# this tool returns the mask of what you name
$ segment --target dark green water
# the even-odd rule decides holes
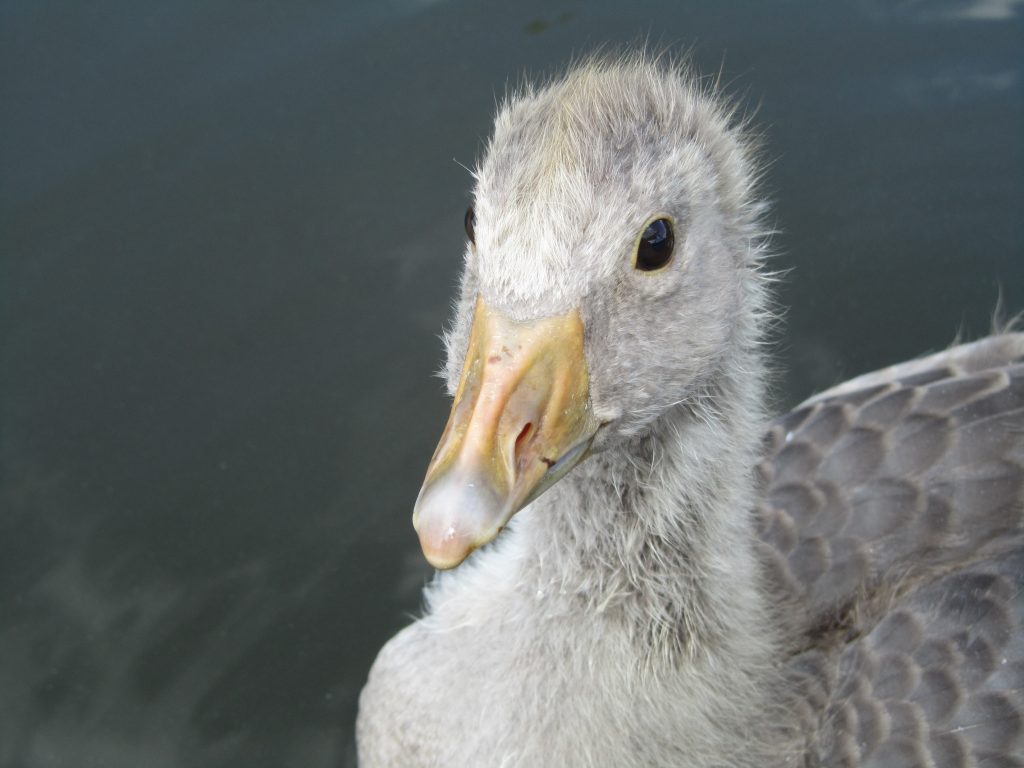
[[[984,334],[1000,285],[1010,310],[1024,308],[1024,6],[1017,0],[814,2],[370,2],[95,4],[22,1],[0,5],[0,637],[0,767],[343,766],[352,764],[355,699],[377,648],[414,612],[425,575],[410,522],[411,505],[448,408],[438,379],[440,332],[457,272],[471,164],[488,130],[496,95],[524,72],[549,72],[600,43],[650,39],[695,50],[695,61],[756,110],[772,164],[766,183],[776,202],[778,267],[792,269],[781,292],[789,313],[780,353],[789,370],[780,397],[788,404],[849,375],[944,346],[960,328],[968,336]]]

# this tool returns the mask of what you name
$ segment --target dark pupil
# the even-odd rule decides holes
[[[475,214],[472,206],[467,209],[464,221],[464,225],[467,236],[471,243],[475,244]]]
[[[643,271],[651,271],[659,269],[667,264],[671,258],[674,242],[674,238],[671,223],[666,219],[657,219],[649,224],[641,236],[636,258],[636,268]]]

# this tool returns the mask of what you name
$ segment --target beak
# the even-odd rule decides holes
[[[478,297],[471,331],[469,348],[448,423],[432,459],[414,509],[413,520],[426,559],[436,568],[447,569],[459,565],[473,550],[493,540],[511,517],[564,475],[587,454],[599,424],[593,414],[589,394],[589,377],[584,353],[583,324],[578,311],[517,324],[489,307]]]

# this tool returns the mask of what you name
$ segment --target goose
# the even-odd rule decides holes
[[[1024,766],[1024,334],[1010,330],[842,383],[773,420],[767,413],[768,353],[773,316],[766,205],[758,193],[759,166],[747,122],[686,64],[640,53],[587,59],[556,80],[520,89],[501,106],[475,180],[462,275],[442,371],[454,404],[414,508],[413,521],[426,559],[440,571],[425,590],[425,614],[382,647],[360,697],[356,742],[362,768],[721,766]]]

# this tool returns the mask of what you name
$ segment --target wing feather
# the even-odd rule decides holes
[[[808,766],[1024,766],[1024,333],[995,337],[854,379],[808,401],[771,425],[760,473],[766,488],[758,514],[764,558],[783,605],[794,606],[796,644],[787,669],[810,742]]]

